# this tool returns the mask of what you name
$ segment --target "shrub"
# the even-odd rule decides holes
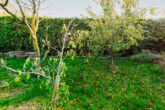
[[[0,27],[1,25],[0,34],[0,52],[6,52],[18,50],[33,51],[32,43],[29,36],[30,36],[28,29],[14,18],[12,17],[0,17]],[[46,27],[45,23],[47,22],[47,23],[50,27],[48,31],[48,36],[52,46],[55,46],[60,48],[59,42],[58,42],[62,37],[61,31],[62,31],[63,24],[68,24],[70,20],[70,18],[51,18],[53,19],[46,18],[42,18],[41,23],[40,21],[39,28],[37,34],[39,45],[39,46],[41,49],[41,53],[44,53],[44,49],[42,40],[45,39],[45,33]],[[85,19],[81,19],[75,18],[73,22],[73,24],[75,24],[76,25],[74,29],[77,30],[90,30],[90,29],[87,23],[86,25]],[[54,54],[54,52],[51,52],[51,54]]]
[[[29,36],[29,32],[26,28],[25,26],[18,22],[15,18],[11,17],[0,17],[0,28],[1,26],[0,33],[0,42],[1,40],[0,47],[0,52],[5,52],[21,50],[29,51],[33,51],[32,43]],[[143,24],[144,29],[146,30],[144,35],[145,37],[143,41],[139,41],[139,46],[137,47],[130,46],[132,47],[128,50],[117,52],[120,56],[125,56],[134,54],[140,51],[142,50],[140,49],[148,49],[153,51],[153,50],[158,52],[165,51],[165,42],[164,44],[165,36],[165,31],[164,33],[165,27],[165,22],[161,23],[157,21],[149,20],[145,23],[147,24]],[[46,20],[48,24],[50,27],[48,31],[49,37],[49,39],[53,45],[59,47],[58,40],[61,39],[61,33],[62,27],[64,23],[66,24],[71,20],[68,18],[54,18],[50,19],[46,18],[42,18],[41,22],[40,23],[39,29],[37,33],[38,36],[39,46],[41,49],[41,53],[44,53],[44,48],[42,45],[42,41],[44,38],[46,26],[45,25]],[[74,20],[74,24],[76,24],[75,31],[80,30],[86,30],[90,31],[91,29],[88,25],[87,21],[89,20],[90,21],[92,19],[81,19],[77,18]],[[77,51],[83,50],[83,51],[85,54],[87,49],[88,51],[88,46],[87,48],[85,44],[84,46],[79,49],[77,47]],[[107,50],[105,50],[104,55],[108,54],[107,53]],[[51,51],[51,55],[54,55],[55,53]]]
[[[165,20],[163,21],[160,19],[156,20],[147,20],[146,24],[143,25],[143,26],[145,30],[145,35],[143,36],[145,36],[144,40],[140,43],[141,48],[145,49],[149,49],[149,50],[158,52],[160,53],[161,51],[165,51],[165,47],[164,49],[165,44],[164,39],[165,41]]]
[[[159,62],[162,58],[163,57],[159,54],[156,54],[151,52],[148,50],[143,50],[142,52],[131,56],[130,59],[131,60],[142,62],[147,62],[154,63]]]

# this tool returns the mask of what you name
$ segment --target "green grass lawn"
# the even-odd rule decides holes
[[[116,59],[114,64],[118,67],[117,71],[111,72],[109,69],[109,62],[105,59],[96,59],[94,64],[92,59],[83,58],[78,56],[74,61],[68,58],[65,60],[67,67],[67,75],[64,80],[69,87],[70,96],[69,94],[69,101],[63,109],[66,110],[120,110],[134,110],[138,109],[142,110],[146,109],[161,110],[165,110],[165,78],[162,72],[159,71],[159,66],[152,64],[135,62],[127,60],[121,59]],[[34,108],[39,109],[40,105],[44,105],[49,102],[47,95],[48,95],[46,91],[40,89],[39,84],[39,78],[32,78],[28,81],[24,80],[20,83],[12,82],[10,86],[0,89],[0,109],[19,109],[24,108],[30,109]],[[4,69],[0,68],[0,81],[7,81],[9,82],[14,80],[14,79],[10,72]],[[23,59],[20,60],[16,59],[5,59],[8,60],[8,66],[12,67],[16,69],[21,68],[25,60]]]

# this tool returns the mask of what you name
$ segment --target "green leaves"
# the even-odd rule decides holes
[[[22,75],[22,71],[20,70],[18,70],[19,74],[20,77]]]
[[[126,49],[133,45],[137,45],[137,40],[143,40],[142,38],[144,31],[139,21],[142,17],[142,16],[138,10],[136,5],[138,1],[136,0],[123,0],[123,2],[119,2],[118,0],[100,0],[102,1],[96,0],[97,1],[98,1],[103,10],[101,15],[95,14],[92,13],[91,15],[93,18],[94,19],[90,21],[89,26],[92,28],[90,40],[90,47],[94,53],[95,52],[101,53],[101,51],[108,50],[112,49],[112,50],[117,52],[118,51]],[[122,10],[120,13],[116,10],[118,10],[118,8]]]
[[[1,33],[0,38],[1,44],[0,42],[1,51],[3,52],[7,52],[11,50],[11,48],[14,50],[19,50],[23,48],[26,50],[32,51],[33,50],[31,38],[27,29],[22,24],[17,22],[17,20],[12,17],[0,17],[0,24],[1,28],[0,33]],[[51,41],[51,45],[55,45],[54,44],[58,47],[55,48],[59,48],[60,46],[58,42],[63,37],[61,33],[62,28],[63,29],[66,30],[66,26],[63,26],[64,22],[67,25],[70,19],[68,18],[53,18],[55,19],[42,18],[42,20],[40,23],[40,25],[37,34],[39,36],[38,39],[39,45],[42,49],[41,48],[41,53],[45,53],[45,49],[42,40],[45,39],[45,31],[46,27],[45,23],[46,21],[48,22],[48,26],[50,26],[49,30],[48,31],[49,40]],[[77,18],[72,22],[76,24],[75,31],[78,30],[88,30],[90,29],[88,25],[85,21],[85,19],[79,19]]]
[[[20,79],[20,77],[16,77],[15,80],[16,83],[20,82],[21,77]]]
[[[30,79],[30,75],[29,73],[26,77],[27,81],[28,80]]]
[[[76,46],[75,42],[71,41],[69,42],[69,46],[70,46],[75,49],[76,47]]]
[[[49,59],[50,63],[52,61],[52,57],[50,57]]]

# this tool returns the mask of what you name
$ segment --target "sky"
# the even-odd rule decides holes
[[[40,15],[42,16],[57,17],[80,17],[81,15],[85,16],[89,16],[88,15],[86,10],[89,5],[92,7],[93,11],[97,12],[96,13],[100,12],[101,8],[92,1],[94,0],[48,0],[40,7],[42,7],[40,11]],[[150,8],[154,7],[158,8],[157,12],[162,14],[159,15],[155,17],[157,18],[164,17],[162,13],[164,12],[165,8],[165,0],[140,0],[139,6],[142,8]],[[147,15],[147,17],[152,17],[148,15]],[[165,13],[164,14],[165,16]]]

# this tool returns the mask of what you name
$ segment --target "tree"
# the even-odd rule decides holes
[[[1,58],[0,61],[0,66],[10,71],[14,74],[15,80],[16,83],[20,82],[21,78],[25,77],[26,75],[26,79],[29,79],[32,74],[35,75],[39,76],[44,79],[42,81],[42,83],[49,88],[50,92],[52,92],[52,98],[51,96],[52,101],[51,102],[51,106],[53,110],[56,110],[57,106],[58,105],[56,104],[61,105],[67,101],[66,100],[63,102],[58,98],[59,96],[59,88],[60,83],[63,83],[61,88],[63,89],[60,92],[65,92],[64,95],[68,95],[68,88],[65,84],[62,79],[65,77],[65,71],[66,67],[64,61],[65,55],[68,56],[68,55],[69,50],[68,49],[65,54],[65,48],[74,42],[70,40],[72,40],[72,36],[74,29],[74,25],[72,25],[73,20],[71,20],[68,25],[64,25],[61,33],[63,36],[61,40],[59,40],[59,43],[62,44],[61,49],[62,50],[60,50],[53,45],[52,47],[52,45],[48,39],[48,26],[47,26],[46,31],[45,40],[43,40],[44,46],[48,48],[42,61],[39,67],[36,65],[36,61],[34,61],[30,58],[27,59],[23,67],[23,69],[14,69],[7,66],[7,62],[5,61]],[[51,49],[58,53],[57,57],[50,57],[47,65],[45,66],[43,66],[44,63],[50,50]],[[3,86],[1,87],[9,86],[10,84],[10,83],[3,81],[5,82]],[[62,103],[62,104],[58,104],[59,100]],[[73,54],[74,51],[73,51],[69,53],[72,54]],[[40,66],[40,71],[38,71],[38,69]],[[42,86],[42,85],[43,84],[39,85]],[[48,24],[44,24],[46,25]],[[21,71],[22,70],[24,71]],[[47,80],[44,80],[45,79]]]
[[[143,16],[143,12],[144,11],[140,12],[141,10],[137,8],[138,0],[94,0],[97,4],[101,6],[102,10],[102,14],[96,14],[92,11],[90,7],[89,6],[88,12],[93,19],[89,22],[89,26],[92,28],[90,40],[91,44],[91,50],[95,53],[106,51],[108,51],[110,58],[111,65],[110,66],[111,69],[114,69],[114,60],[113,62],[114,52],[115,52],[121,51],[119,50],[129,49],[131,45],[137,45],[137,40],[139,39],[143,39],[143,31],[144,33],[142,26],[140,25],[142,16]]]
[[[0,5],[3,10],[4,10],[10,15],[17,19],[21,22],[28,28],[32,39],[34,51],[35,51],[35,55],[37,63],[38,66],[40,63],[40,50],[38,45],[37,36],[37,32],[39,24],[39,11],[41,2],[44,2],[45,0],[40,1],[40,0],[13,0],[16,2],[12,5],[16,4],[15,5],[16,8],[17,6],[20,13],[14,12],[7,7],[9,3],[10,2],[12,1],[8,0],[3,0],[5,1],[1,1]],[[25,11],[26,13],[26,9],[30,9],[28,10],[31,11],[31,20],[28,20]],[[11,4],[13,3],[10,3],[10,5]],[[20,16],[17,15],[19,14]]]
[[[25,76],[29,79],[31,74],[39,76],[47,80],[43,83],[46,85],[46,82],[47,84],[52,86],[51,88],[53,92],[52,95],[52,102],[51,106],[53,110],[56,109],[58,98],[59,87],[61,79],[62,74],[64,74],[65,63],[64,63],[63,59],[65,54],[63,53],[65,52],[64,50],[68,43],[71,44],[70,42],[72,35],[71,37],[73,31],[74,25],[72,28],[72,22],[74,21],[69,22],[68,26],[64,25],[61,34],[63,35],[62,40],[63,41],[59,41],[62,46],[61,45],[61,50],[58,50],[54,45],[52,46],[50,42],[49,40],[48,42],[48,28],[49,26],[46,27],[46,31],[45,40],[43,40],[44,45],[42,46],[47,47],[47,51],[46,51],[43,59],[41,63],[40,60],[40,49],[38,45],[37,36],[37,32],[39,24],[39,11],[41,2],[40,0],[26,0],[28,1],[20,0],[15,0],[15,2],[17,5],[20,11],[21,15],[21,17],[16,14],[5,7],[8,5],[9,1],[10,0],[5,0],[5,1],[6,2],[0,3],[1,8],[2,8],[9,14],[20,21],[21,22],[29,29],[33,43],[34,50],[36,54],[36,60],[34,61],[31,60],[33,59],[28,58],[25,63],[22,69],[17,70],[9,67],[7,66],[5,61],[2,59],[0,59],[0,66],[14,73],[15,73],[15,82],[19,82],[21,79],[21,78]],[[52,49],[57,52],[58,52],[58,58],[55,57],[50,59],[49,66],[48,64],[45,68],[43,65],[48,54],[51,48]],[[30,18],[28,19],[23,8],[24,7],[28,8],[26,6],[32,11],[32,15],[30,20]],[[11,85],[7,82],[6,81],[5,86]],[[30,68],[28,67],[30,64]]]

